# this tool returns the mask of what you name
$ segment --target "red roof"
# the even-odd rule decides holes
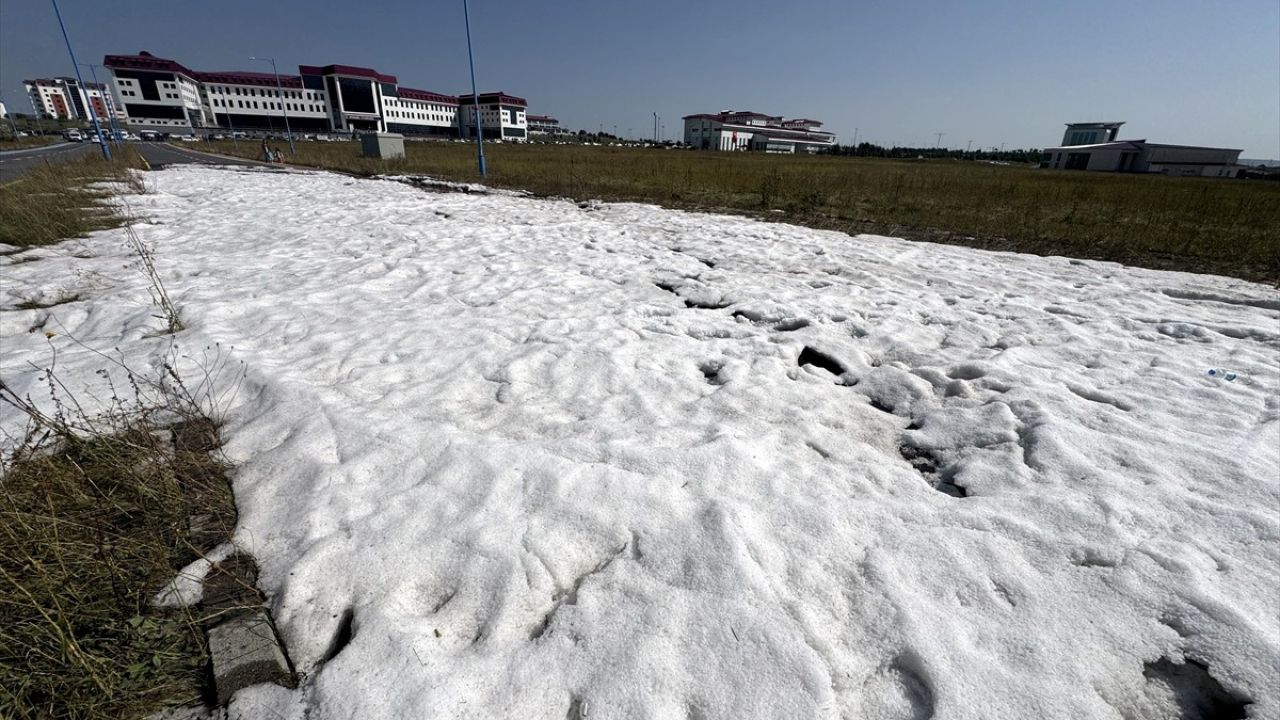
[[[527,101],[522,98],[508,95],[500,91],[491,93],[479,93],[479,102],[482,104],[491,104],[495,103],[500,104],[514,105],[524,107],[528,106]],[[463,94],[458,96],[459,104],[474,104],[473,96],[469,94]]]
[[[135,55],[105,55],[102,65],[109,68],[130,69],[152,71],[181,73],[194,78],[194,73],[183,65],[172,60],[156,57],[144,50]]]
[[[236,71],[215,71],[211,72],[193,72],[194,79],[207,83],[266,86],[271,87],[276,87],[276,76],[272,73],[267,73]],[[301,76],[293,75],[279,75],[280,86],[294,89],[302,88]]]
[[[379,82],[396,84],[397,80],[396,76],[383,74],[373,69],[346,65],[327,65],[325,66],[299,66],[300,73],[304,75],[343,75],[370,78]]]

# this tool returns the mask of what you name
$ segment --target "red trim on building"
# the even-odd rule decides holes
[[[458,105],[458,98],[428,91],[403,87],[399,87],[398,90],[399,97],[410,100],[431,102],[445,104]]]
[[[215,71],[211,72],[194,72],[194,79],[204,83],[238,85],[247,85],[269,87],[276,87],[276,76],[270,73],[246,72],[238,71]],[[292,89],[303,89],[302,77],[294,75],[280,75],[280,86]]]
[[[522,98],[508,95],[500,91],[492,93],[479,93],[479,104],[498,104],[513,105],[523,107],[528,107],[527,101]],[[473,105],[477,103],[472,98],[475,96],[468,94],[458,96],[459,105]]]
[[[150,71],[180,73],[189,77],[194,78],[195,73],[176,61],[156,57],[145,51],[142,51],[136,55],[106,55],[102,63],[104,67]]]
[[[324,66],[299,66],[299,72],[303,75],[342,75],[368,78],[379,82],[396,84],[398,82],[395,76],[380,73],[374,69],[355,66],[332,64]]]

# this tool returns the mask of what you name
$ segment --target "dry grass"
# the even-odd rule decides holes
[[[19,246],[45,245],[98,230],[121,226],[126,218],[103,203],[112,194],[109,190],[93,186],[102,181],[126,182],[140,190],[140,179],[127,171],[143,167],[141,157],[133,149],[124,148],[115,154],[110,163],[92,155],[42,165],[29,171],[16,181],[0,187],[0,243]]]
[[[55,135],[47,135],[43,136],[32,136],[17,138],[8,137],[0,138],[0,152],[45,146],[63,142],[63,137]]]
[[[1280,183],[1071,172],[947,160],[919,161],[819,156],[815,157],[580,146],[528,145],[490,145],[488,184],[551,196],[649,202],[680,208],[741,212],[821,228],[855,233],[870,232],[994,249],[1117,261],[1139,266],[1221,274],[1280,284]],[[477,181],[474,146],[458,143],[406,143],[407,158],[384,162],[360,157],[359,143],[298,143],[298,163],[361,174],[419,173],[456,181]],[[211,143],[209,149],[234,155],[231,142]],[[241,142],[239,154],[253,158],[255,147]]]
[[[188,519],[194,511],[232,503],[222,467],[206,453],[173,450],[143,422],[114,433],[72,440],[61,439],[52,447],[10,462],[0,483],[0,609],[5,621],[0,628],[0,718],[95,718],[138,717],[168,706],[193,704],[205,695],[206,652],[198,622],[184,611],[164,611],[150,606],[150,598],[173,577],[174,569],[195,559],[195,546],[188,536]]]
[[[210,347],[204,355],[205,378],[189,388],[166,361],[164,377],[148,379],[136,374],[120,361],[103,355],[105,368],[98,373],[113,393],[104,411],[88,414],[51,369],[40,371],[53,404],[43,409],[0,379],[0,399],[31,419],[28,435],[0,459],[0,633],[0,717],[13,719],[142,717],[165,707],[194,704],[208,695],[207,652],[195,609],[164,610],[150,601],[185,566],[230,537],[236,517],[226,466],[215,452],[220,445],[217,427],[200,409],[217,399],[213,382],[227,370],[228,354]]]

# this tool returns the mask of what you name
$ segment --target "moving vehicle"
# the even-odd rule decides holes
[[[157,132],[148,130],[144,130],[139,132],[139,139],[143,141],[155,141],[159,139],[159,136]]]
[[[69,142],[77,142],[75,143],[83,142],[85,138],[79,130],[74,128],[65,130],[63,134],[65,140]]]

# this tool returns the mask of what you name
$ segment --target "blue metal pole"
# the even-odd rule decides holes
[[[479,176],[484,177],[486,173],[486,164],[483,150],[482,137],[482,123],[480,113],[478,91],[475,76],[474,60],[469,19],[469,9],[467,0],[463,0],[467,39],[469,62],[473,93],[473,110],[476,126],[476,140]]]
[[[271,58],[271,62],[275,76],[283,116],[286,129],[286,133],[291,152],[291,157],[296,157],[296,151],[287,113],[287,102],[283,95],[281,82],[274,58]]]
[[[81,74],[80,67],[75,58],[73,50],[59,9],[56,0],[51,0],[63,35],[80,88],[85,87]],[[90,116],[92,126],[100,144],[104,159],[109,161],[111,157],[110,149],[102,135],[96,116],[86,94],[85,102]]]
[[[106,87],[101,85],[96,76],[96,69],[97,65],[90,63],[91,74],[95,85],[100,85],[103,98],[104,105],[108,110],[108,124],[111,130],[113,143],[119,149],[121,141],[120,133],[115,120],[113,104]]]

